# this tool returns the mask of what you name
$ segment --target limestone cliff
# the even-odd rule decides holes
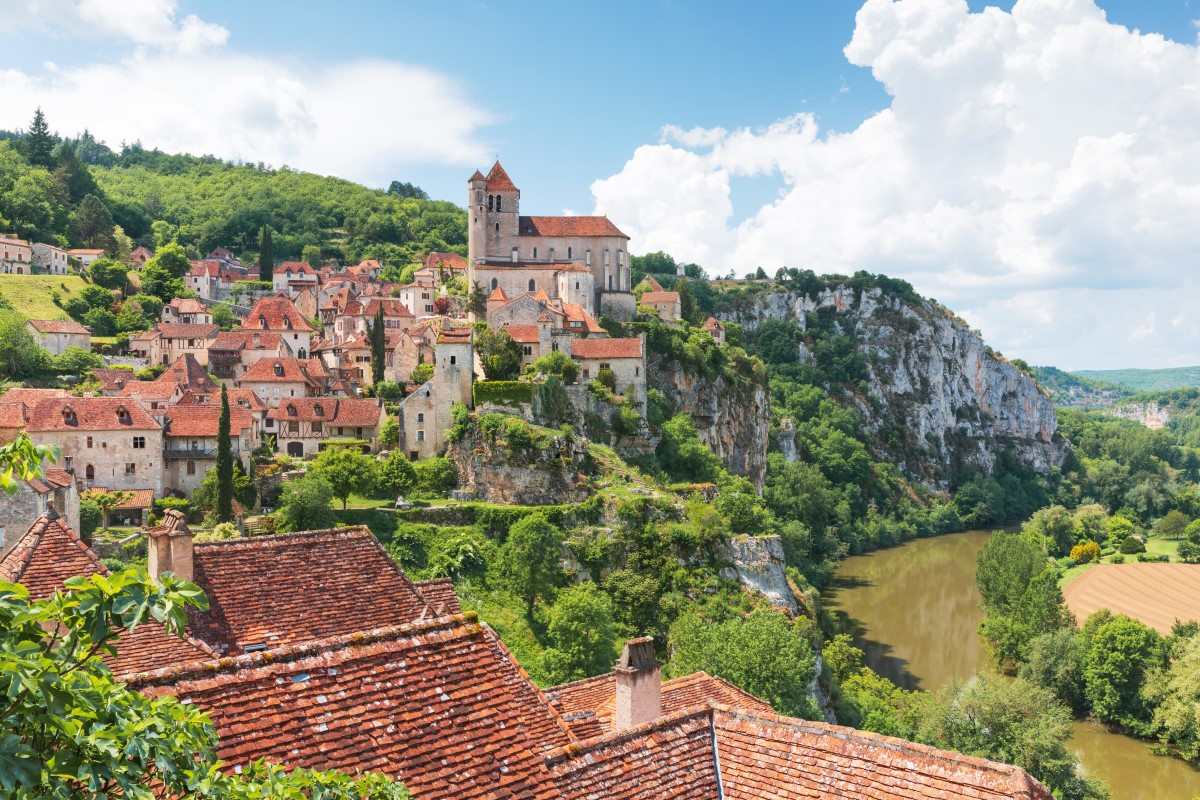
[[[490,430],[484,427],[488,421],[502,416],[491,413],[479,425],[473,422],[459,438],[448,445],[447,455],[457,467],[459,488],[455,493],[458,499],[474,499],[497,503],[536,505],[578,502],[588,497],[588,454],[584,443],[576,437],[530,426],[518,417],[503,417],[503,423]]]
[[[765,385],[734,386],[723,376],[710,377],[698,376],[671,359],[651,353],[647,362],[648,385],[662,392],[673,409],[687,413],[692,417],[700,437],[724,462],[727,469],[750,480],[760,489],[764,481],[770,422],[769,399]]]
[[[830,320],[834,331],[850,336],[866,364],[864,380],[843,390],[843,399],[857,408],[877,458],[894,462],[915,479],[943,486],[970,469],[992,472],[1001,453],[1007,450],[1028,467],[1044,472],[1063,463],[1066,445],[1058,434],[1054,405],[1030,376],[994,352],[966,323],[935,302],[874,287],[863,290],[839,286],[812,293],[772,289],[746,297],[720,315],[751,333],[767,320],[791,321],[804,331],[816,319]],[[779,449],[795,458],[794,442],[780,442]],[[813,358],[803,344],[797,353],[801,361]],[[785,423],[776,438],[789,438],[791,434]]]

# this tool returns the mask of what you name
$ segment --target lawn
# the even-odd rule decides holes
[[[28,275],[0,274],[0,297],[4,298],[13,309],[28,319],[68,319],[67,313],[52,302],[52,292],[57,291],[64,303],[73,296],[79,293],[89,284],[77,275]]]

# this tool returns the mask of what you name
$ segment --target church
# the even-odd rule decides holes
[[[498,290],[509,299],[541,291],[554,300],[579,305],[591,315],[606,315],[621,320],[631,320],[637,308],[631,289],[628,245],[629,237],[605,216],[520,216],[520,192],[498,160],[486,176],[477,170],[468,181],[468,212],[470,216],[468,252],[468,280],[488,294]]]

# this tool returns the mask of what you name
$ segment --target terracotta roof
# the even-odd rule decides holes
[[[462,613],[458,596],[455,592],[452,580],[448,578],[440,578],[430,580],[415,582],[414,585],[436,616],[455,615]]]
[[[129,370],[112,368],[97,368],[92,370],[92,376],[100,383],[102,390],[107,390],[109,391],[121,389],[126,383],[134,380],[134,376],[133,371]]]
[[[161,382],[157,380],[150,381],[131,380],[123,385],[118,396],[133,398],[144,401],[169,401],[175,396],[179,389],[178,385],[173,382]]]
[[[68,253],[72,255],[102,255],[106,252],[102,249],[96,248],[78,248],[69,250]]]
[[[42,477],[30,479],[26,481],[32,489],[40,494],[45,494],[55,490],[68,487],[75,483],[71,474],[60,468],[46,468]]]
[[[176,406],[168,413],[165,433],[166,437],[201,437],[214,438],[218,436],[221,408],[218,397],[217,404]],[[230,427],[231,435],[239,435],[243,431],[252,427],[252,417],[249,411],[238,407],[230,402]]]
[[[709,316],[702,325],[702,329],[710,331],[720,330],[724,328],[723,324],[713,316]]]
[[[0,236],[0,243],[29,247],[31,242],[22,239],[3,236]]]
[[[540,341],[539,334],[539,329],[537,325],[529,324],[509,324],[503,328],[514,341],[521,343],[531,343],[535,344]]]
[[[149,696],[174,695],[208,713],[219,734],[218,757],[236,766],[262,758],[296,767],[381,772],[402,781],[414,796],[426,800],[479,800],[483,798],[537,800],[559,798],[539,752],[569,743],[568,734],[489,628],[469,616],[454,616],[325,640],[135,677],[130,684]]]
[[[213,323],[200,323],[196,324],[184,323],[164,323],[160,322],[155,327],[159,334],[165,338],[207,339],[216,337],[220,330],[219,326]]]
[[[26,407],[23,403],[17,402],[0,402],[0,428],[9,429],[23,429],[26,424]]]
[[[647,274],[643,279],[651,291],[663,291],[664,287],[651,275]]]
[[[93,551],[82,542],[74,531],[60,520],[41,516],[0,562],[0,579],[24,584],[34,599],[41,599],[61,590],[67,579],[96,573],[107,574],[107,570]],[[212,657],[213,651],[195,640],[182,638],[170,634],[159,624],[148,622],[118,637],[116,656],[104,658],[110,669],[119,676],[158,667]]]
[[[614,237],[629,238],[605,216],[520,216],[518,235],[523,236],[558,237]]]
[[[571,341],[571,355],[576,358],[591,359],[639,358],[643,356],[641,338],[597,338],[575,339]]]
[[[438,343],[463,344],[471,343],[471,328],[443,328],[438,335]]]
[[[69,334],[90,335],[89,329],[74,320],[38,320],[30,319],[27,323],[40,333],[49,334]]]
[[[218,278],[228,282],[238,279],[241,275],[236,275],[228,270],[223,261],[216,259],[190,260],[191,266],[188,275],[192,277]]]
[[[508,175],[497,159],[486,177],[486,189],[489,191],[517,191],[517,188]]]
[[[648,305],[653,304],[657,304],[680,303],[680,293],[673,291],[646,291],[641,297],[640,302]]]
[[[167,305],[178,313],[184,314],[211,313],[205,305],[198,300],[193,298],[175,298]]]
[[[43,400],[33,407],[27,429],[32,432],[87,430],[158,430],[160,426],[138,403],[119,397],[70,397]],[[121,409],[125,411],[124,415],[119,414]]]
[[[449,270],[464,270],[468,268],[467,260],[464,256],[450,252],[430,251],[427,255],[424,261],[423,267],[427,269],[436,269],[441,268]]]
[[[500,301],[507,301],[507,296],[501,287],[498,286],[493,289],[487,298],[487,302]]]
[[[0,397],[0,402],[7,403],[21,403],[29,410],[44,399],[63,398],[70,396],[66,390],[50,388],[40,388],[14,387],[4,392]]]
[[[234,409],[242,409],[252,412],[261,412],[266,411],[268,407],[253,390],[246,388],[227,387],[227,394],[231,409],[231,414]],[[175,408],[191,406],[203,406],[214,405],[219,408],[220,404],[220,398],[219,391],[215,392],[185,391],[176,404]]]
[[[147,509],[152,506],[154,497],[154,489],[134,489],[121,491],[128,496],[115,507],[116,510],[136,510]],[[110,490],[97,487],[88,491],[105,494],[110,493]]]
[[[411,622],[430,613],[426,604],[407,577],[397,568],[366,526],[361,526],[198,544],[193,548],[194,581],[205,589],[210,601],[210,611],[192,616],[192,631],[222,652],[241,653],[250,645],[280,646],[384,626]]]
[[[608,335],[605,330],[580,304],[564,303],[562,305],[563,313],[568,323],[574,322],[578,322],[582,323],[582,327],[590,334],[597,334]],[[579,326],[571,326],[572,329],[578,330]]]
[[[382,304],[384,317],[413,317],[412,313],[399,298],[387,297],[377,297],[369,300],[365,305],[362,312],[365,316],[374,317]]]
[[[209,350],[232,351],[247,349],[277,349],[282,338],[282,333],[258,329],[247,329],[244,328],[220,332],[209,346]]]
[[[185,353],[179,357],[155,379],[156,383],[167,385],[176,385],[199,391],[218,391],[218,386],[208,375],[207,371],[191,353]]]
[[[467,181],[470,182],[485,180],[485,178],[479,170],[477,169]]]
[[[310,332],[314,329],[298,310],[289,298],[278,295],[258,299],[243,321],[243,329],[260,329],[284,332]]]
[[[317,270],[306,262],[298,261],[284,261],[274,268],[274,274],[297,273],[308,275],[317,275]]]
[[[295,358],[263,358],[253,363],[242,375],[238,380],[239,384],[248,383],[278,382],[307,383],[316,385],[316,381],[308,374],[304,363]]]
[[[288,398],[280,401],[279,405],[268,412],[268,417],[281,420],[316,421],[327,423],[335,426],[370,427],[378,425],[383,414],[383,410],[374,399],[326,398]]]

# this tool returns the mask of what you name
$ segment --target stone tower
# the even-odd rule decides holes
[[[435,367],[432,382],[436,428],[435,440],[439,449],[452,423],[451,413],[454,403],[462,403],[469,408],[473,405],[474,358],[470,328],[446,329],[439,334],[435,346]]]

